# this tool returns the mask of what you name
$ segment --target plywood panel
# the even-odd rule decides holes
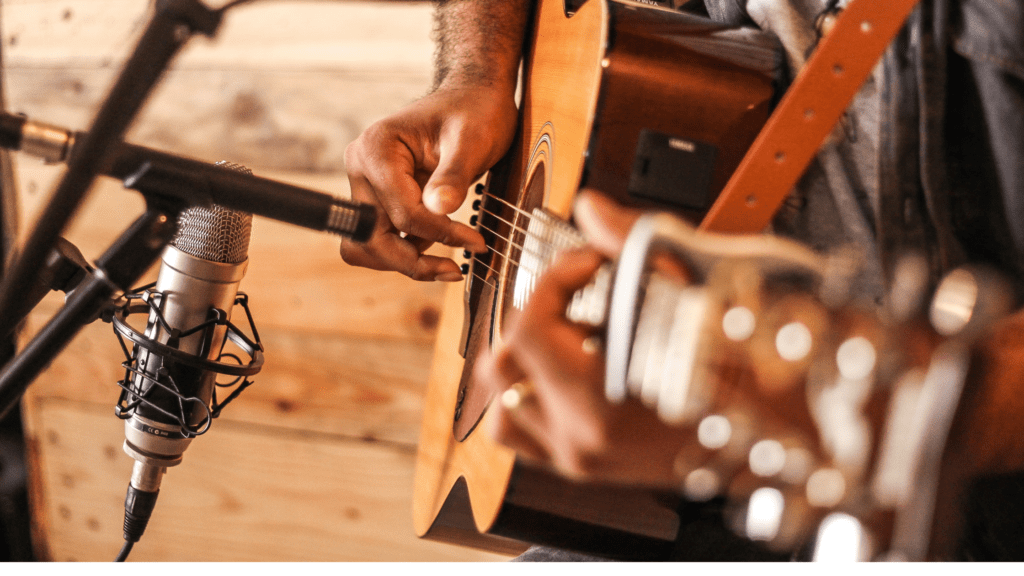
[[[215,41],[198,38],[190,42],[156,89],[128,135],[130,141],[211,161],[227,159],[256,168],[342,172],[344,147],[373,121],[423,95],[430,86],[430,6],[426,3],[260,1],[231,11]],[[8,108],[34,118],[74,129],[86,129],[144,23],[145,0],[5,3],[2,22]]]
[[[403,73],[421,75],[430,69],[433,46],[429,38],[432,8],[429,2],[322,1],[314,0],[261,0],[229,10],[215,38],[195,37],[178,56],[174,67],[268,70],[326,68],[384,74]],[[10,66],[75,68],[96,66],[118,68],[148,21],[150,0],[5,0],[2,26],[6,60]],[[225,2],[207,2],[211,7]]]
[[[263,370],[252,379],[256,382],[226,408],[208,434],[217,434],[223,420],[305,432],[313,434],[342,435],[359,439],[397,442],[411,447],[417,443],[425,372],[431,353],[431,345],[404,341],[384,342],[359,338],[319,335],[270,329],[260,333],[267,352]],[[32,386],[30,394],[34,396],[106,404],[111,418],[120,390],[116,383],[123,377],[122,363],[125,359],[110,325],[97,321],[84,329]],[[41,319],[33,317],[34,325]]]
[[[181,466],[168,471],[148,530],[131,555],[133,561],[377,561],[493,560],[501,557],[416,539],[408,522],[414,453],[406,446],[356,442],[342,438],[274,433],[230,423],[215,434],[192,443]],[[28,405],[33,425],[32,444],[39,455],[37,471],[45,488],[41,522],[47,533],[49,559],[60,561],[109,561],[120,550],[124,492],[133,461],[121,452],[122,430],[106,407],[41,399]]]
[[[394,110],[424,95],[430,85],[427,76],[376,78],[333,71],[255,71],[179,70],[171,73],[152,95],[126,139],[134,143],[211,162],[227,159],[256,169],[295,170],[335,173],[344,171],[344,148],[367,126],[382,116],[381,110]],[[77,130],[86,130],[113,77],[104,69],[31,69],[7,68],[7,88],[10,109],[38,120]]]

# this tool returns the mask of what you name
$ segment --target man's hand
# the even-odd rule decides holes
[[[452,221],[447,215],[457,210],[465,199],[469,187],[504,154],[513,139],[517,115],[512,89],[493,86],[479,86],[466,88],[441,88],[398,113],[371,126],[346,149],[346,162],[353,200],[374,204],[378,210],[377,224],[371,238],[363,245],[345,239],[341,245],[341,257],[349,264],[380,270],[395,270],[417,280],[457,281],[463,278],[458,265],[451,259],[423,254],[434,242],[475,251],[486,250],[482,235],[464,224]]]
[[[676,454],[694,431],[664,425],[653,412],[631,399],[620,405],[610,405],[604,395],[604,354],[591,345],[595,330],[571,323],[565,317],[566,308],[575,292],[586,285],[606,258],[615,256],[638,213],[628,211],[599,196],[582,192],[575,211],[576,222],[592,242],[588,248],[563,253],[541,278],[525,309],[507,327],[500,346],[477,361],[474,376],[498,398],[513,385],[527,386],[530,390],[519,406],[509,409],[496,400],[490,407],[493,436],[526,457],[546,465],[571,478],[668,487],[676,481],[673,470]]]

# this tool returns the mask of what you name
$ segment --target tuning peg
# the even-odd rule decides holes
[[[934,294],[929,311],[929,318],[935,330],[944,336],[955,336],[972,337],[998,319],[1006,315],[1010,310],[1012,303],[1012,293],[1006,281],[1001,275],[984,268],[965,268],[956,269],[943,278]]]

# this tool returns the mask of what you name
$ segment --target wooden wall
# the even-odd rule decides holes
[[[267,351],[266,365],[253,386],[186,452],[183,464],[168,471],[149,530],[130,556],[135,561],[368,561],[497,560],[503,557],[416,539],[410,519],[413,466],[423,395],[444,286],[412,282],[398,275],[350,268],[338,257],[338,239],[256,217],[247,276],[243,283]],[[430,8],[427,3],[263,0],[230,11],[217,40],[195,39],[176,62],[129,133],[132,142],[208,161],[228,160],[248,166],[259,175],[347,196],[343,149],[366,125],[422,95],[428,89],[432,54]],[[124,493],[133,461],[122,452],[123,427],[113,413],[122,356],[109,324],[91,324],[31,387],[23,406],[31,455],[35,545],[42,560],[110,561],[120,548]],[[147,18],[147,0],[4,0],[0,13],[7,109],[69,128],[84,129]],[[109,179],[100,179],[66,236],[92,260],[142,211],[141,197]],[[63,171],[28,157],[15,156],[23,234]],[[25,336],[37,329],[61,302],[54,294],[32,315]]]

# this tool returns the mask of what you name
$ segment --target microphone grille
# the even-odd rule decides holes
[[[236,264],[243,262],[247,257],[251,234],[252,214],[227,208],[215,204],[208,207],[200,206],[189,207],[180,213],[178,221],[178,231],[171,244],[180,250],[195,257],[219,263]],[[251,173],[247,168],[234,164],[220,162],[216,164],[232,170]]]

